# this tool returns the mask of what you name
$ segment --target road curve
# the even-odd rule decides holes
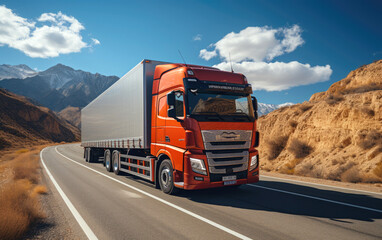
[[[210,189],[195,191],[183,191],[176,196],[169,196],[154,188],[152,184],[129,175],[116,176],[115,174],[107,172],[101,163],[86,163],[83,158],[83,151],[78,143],[45,148],[41,153],[44,170],[55,185],[59,187],[76,212],[73,217],[73,221],[77,220],[88,238],[93,239],[236,239],[376,239],[382,239],[382,195],[315,185],[307,183],[290,182],[279,179],[264,177],[257,184],[241,186],[237,189]]]

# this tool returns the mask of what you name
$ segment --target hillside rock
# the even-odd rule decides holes
[[[73,107],[69,106],[58,113],[59,114],[57,115],[66,120],[78,128],[80,128],[81,124],[81,109],[78,107]]]
[[[79,130],[75,127],[66,122],[61,120],[50,110],[44,107],[35,106],[24,97],[13,94],[3,89],[0,89],[0,150],[8,147],[25,146],[38,143],[57,142],[70,142],[79,140]]]
[[[311,97],[310,101],[277,110],[260,118],[258,126],[262,137],[260,141],[261,167],[264,170],[350,182],[382,182],[382,61],[378,61],[353,71],[344,79],[335,83],[325,92],[315,94]]]

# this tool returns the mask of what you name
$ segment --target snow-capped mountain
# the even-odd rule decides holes
[[[44,71],[36,73],[33,77],[4,79],[0,83],[0,87],[5,88],[10,91],[20,95],[22,95],[34,100],[35,102],[51,109],[55,111],[59,111],[69,106],[82,108],[119,79],[117,76],[105,76],[98,73],[94,74],[80,70],[74,70],[73,68],[60,64],[58,64]]]
[[[0,81],[4,79],[15,78],[23,79],[27,77],[35,76],[38,73],[32,69],[28,66],[24,64],[17,65],[13,65],[3,64],[1,65],[0,66]]]
[[[258,112],[259,116],[268,114],[269,113],[277,109],[282,107],[294,105],[294,103],[287,102],[287,103],[280,104],[278,105],[272,104],[258,103]]]

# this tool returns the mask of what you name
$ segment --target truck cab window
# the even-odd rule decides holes
[[[183,93],[181,92],[177,92],[175,96],[175,103],[176,113],[176,117],[184,117],[184,108],[183,110],[184,102]]]

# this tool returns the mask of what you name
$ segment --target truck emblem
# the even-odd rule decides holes
[[[217,135],[216,138],[216,140],[223,140],[225,139],[236,140],[240,139],[240,134],[235,134],[235,132],[224,132],[220,135]]]

